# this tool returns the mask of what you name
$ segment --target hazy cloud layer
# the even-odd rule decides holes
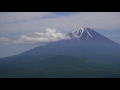
[[[57,30],[61,30],[63,32],[68,32],[72,30],[76,29],[80,27],[90,27],[94,29],[104,29],[113,30],[117,28],[120,28],[120,12],[83,12],[77,13],[72,15],[60,16],[52,12],[1,12],[0,15],[0,31],[15,32],[34,32],[38,30],[45,30],[43,29],[48,27],[52,28],[56,28]]]
[[[23,44],[38,43],[44,43],[53,42],[61,40],[66,40],[71,38],[65,34],[62,33],[58,31],[55,30],[57,29],[53,29],[47,28],[46,31],[46,33],[38,32],[30,33],[23,35],[20,36],[19,40],[12,40],[8,38],[2,37],[0,39],[0,43],[7,44],[12,43],[16,44],[14,43],[19,44]]]
[[[12,40],[8,38],[2,37],[0,39],[0,45],[1,43],[4,44],[8,44],[12,42]]]
[[[28,21],[39,18],[40,19],[44,17],[49,15],[50,16],[55,15],[51,12],[0,12],[0,23],[8,23],[6,24],[11,23],[15,23]]]

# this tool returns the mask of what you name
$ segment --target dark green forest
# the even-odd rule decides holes
[[[38,58],[32,56],[20,57],[16,59],[16,57],[9,57],[9,58],[7,61],[6,58],[0,59],[0,78],[120,78],[120,61],[118,60],[113,60],[98,58],[100,59],[90,57],[90,58],[75,56],[59,55],[58,56],[43,58],[39,57],[41,58],[36,57]]]

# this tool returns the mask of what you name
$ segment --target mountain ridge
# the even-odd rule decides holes
[[[33,56],[35,55],[41,57],[60,55],[76,55],[74,56],[79,55],[77,56],[81,55],[86,56],[87,53],[89,57],[90,56],[96,56],[96,57],[100,55],[104,55],[105,52],[107,56],[108,54],[112,55],[112,52],[117,55],[119,55],[116,53],[120,53],[120,45],[117,43],[96,32],[92,29],[88,27],[82,27],[84,28],[80,28],[71,32],[66,35],[68,35],[72,38],[68,40],[62,40],[55,42],[48,43],[47,45],[43,46],[36,47],[32,49],[28,50],[17,55],[14,57],[20,56],[24,56],[28,55],[27,56],[31,55]],[[79,36],[85,37],[84,38],[78,37],[80,38],[73,37],[75,34]],[[89,39],[87,39],[87,37],[89,34]],[[73,36],[70,35],[74,34],[73,35]],[[12,57],[11,55],[10,57]],[[88,33],[89,32],[91,33]],[[94,54],[91,54],[92,53]]]
[[[80,31],[80,32],[76,34],[78,34],[80,36],[81,34],[82,33],[82,39],[81,37],[78,38],[74,37],[68,40],[63,40],[55,42],[52,42],[44,46],[41,46],[27,51],[20,54],[21,55],[40,55],[41,57],[44,56],[44,57],[47,56],[64,55],[71,55],[80,56],[78,55],[85,56],[90,56],[94,57],[94,56],[98,57],[102,57],[106,55],[112,55],[114,53],[115,56],[119,54],[116,53],[120,53],[119,48],[120,50],[120,45],[113,41],[100,34],[96,32],[92,29],[88,28],[85,28],[84,32],[82,32],[79,29],[73,32],[70,33],[73,33],[75,35],[78,30],[79,31]],[[90,33],[93,38],[90,38],[90,35],[88,40],[87,38],[88,34],[89,35],[86,31],[91,31],[91,33]],[[71,34],[67,34],[71,37],[73,37],[69,35]],[[81,29],[81,30],[83,30],[83,28]]]

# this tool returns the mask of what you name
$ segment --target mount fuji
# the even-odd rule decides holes
[[[88,55],[89,56],[94,56],[99,57],[97,56],[101,55],[105,56],[106,54],[110,54],[110,55],[117,52],[118,50],[119,52],[120,45],[104,36],[98,33],[92,29],[87,27],[82,27],[84,28],[80,28],[77,30],[75,30],[67,34],[67,36],[71,37],[71,39],[58,41],[57,42],[53,42],[48,44],[44,46],[37,47],[35,48],[22,53],[19,55],[33,55],[46,56],[44,57],[48,56],[63,55],[71,55],[80,56],[78,55],[84,56]]]
[[[94,30],[90,28],[85,27],[81,28],[77,29],[79,30],[75,30],[70,33],[66,34],[72,38],[85,39],[92,39],[94,35],[93,32],[94,34]],[[93,38],[96,38],[96,34],[95,37]],[[92,34],[92,35],[91,36],[91,34]]]
[[[62,40],[54,42],[52,42],[44,46],[40,46],[24,52],[18,55],[13,56],[0,59],[0,70],[1,74],[0,77],[40,77],[44,78],[49,77],[47,78],[53,77],[51,78],[58,77],[63,78],[63,77],[67,78],[72,77],[74,78],[79,77],[99,77],[97,78],[102,77],[100,78],[107,77],[116,77],[120,78],[120,45],[117,43],[102,35],[98,33],[94,30],[90,28],[86,27],[82,27],[67,34],[66,35],[71,38],[67,40]]]
[[[81,40],[85,40],[83,41],[88,40],[92,40],[97,41],[101,42],[99,41],[106,42],[113,43],[113,41],[98,33],[92,29],[88,27],[85,27],[81,28],[77,29],[79,30],[75,30],[70,33],[66,34],[72,38],[70,39],[77,39],[78,41]],[[115,43],[115,42],[114,41],[114,43]],[[116,42],[116,44],[117,44],[117,43]]]

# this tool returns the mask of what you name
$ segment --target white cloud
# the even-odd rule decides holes
[[[47,28],[46,31],[46,33],[38,32],[30,33],[23,35],[20,36],[19,40],[12,40],[4,37],[0,38],[0,42],[3,43],[12,43],[23,44],[38,43],[44,43],[53,42],[61,40],[66,40],[71,38],[65,34],[62,33],[58,31],[55,30],[57,29],[53,29]]]

